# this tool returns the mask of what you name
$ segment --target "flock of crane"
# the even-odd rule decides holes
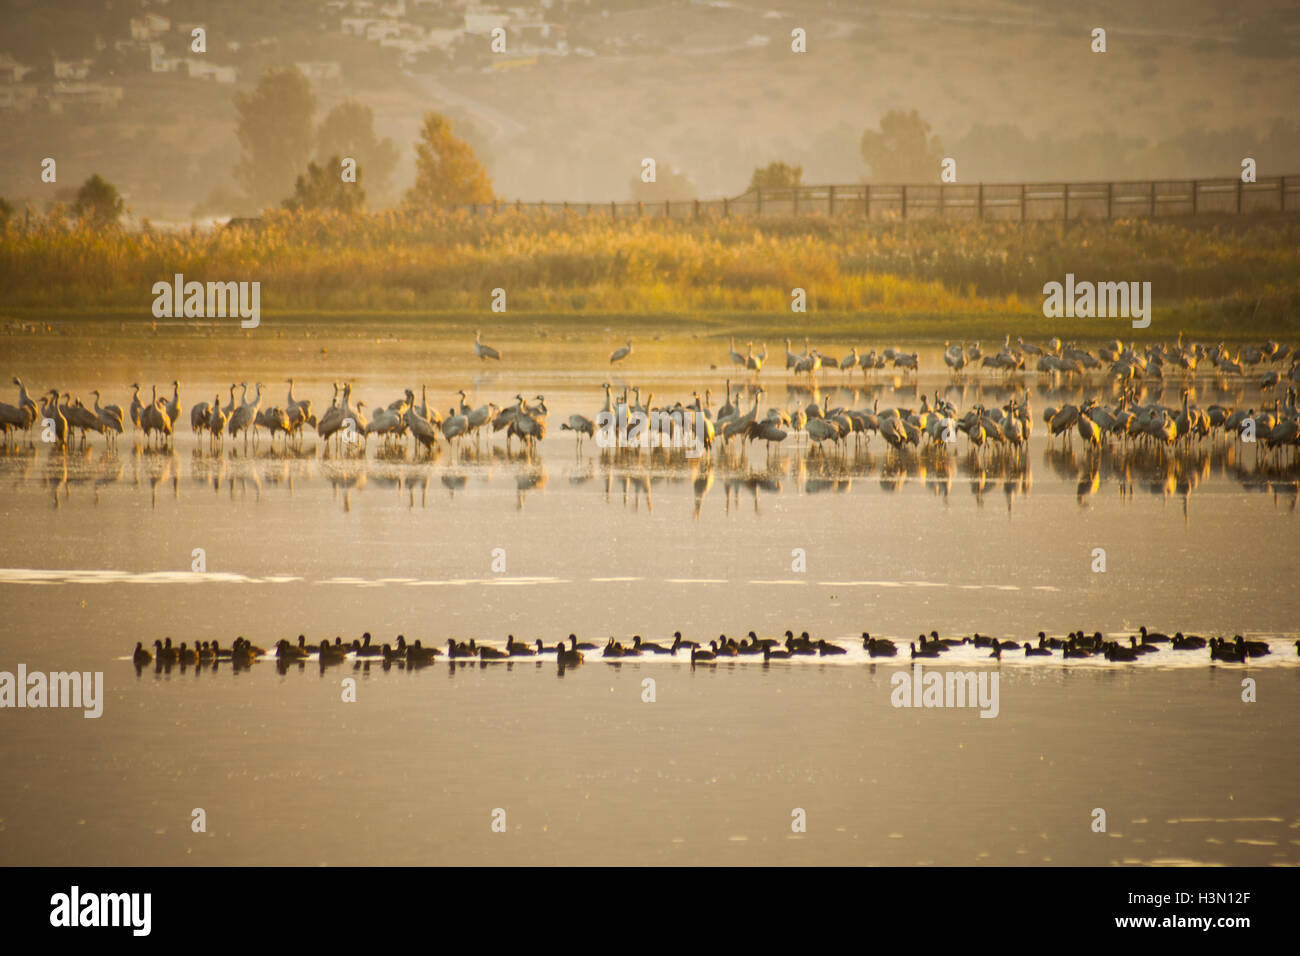
[[[1300,363],[1291,346],[1270,342],[1230,352],[1223,346],[1188,344],[1178,341],[1141,348],[1114,341],[1093,353],[1055,338],[1042,347],[1007,336],[999,353],[985,357],[978,346],[945,344],[944,359],[955,376],[974,363],[1008,372],[1025,369],[1026,356],[1038,356],[1038,369],[1068,375],[1107,367],[1112,384],[1105,395],[1046,409],[1041,419],[1052,439],[1072,443],[1075,432],[1093,452],[1114,441],[1168,449],[1222,432],[1252,443],[1270,454],[1300,447],[1300,422],[1296,402]],[[869,408],[831,407],[831,392],[803,406],[761,408],[766,390],[754,381],[734,390],[728,378],[724,403],[715,410],[711,388],[691,393],[691,401],[657,405],[637,387],[625,387],[617,400],[606,382],[604,405],[591,416],[573,413],[559,426],[579,439],[596,438],[603,447],[687,447],[696,441],[706,449],[763,441],[770,452],[793,435],[804,437],[811,448],[859,446],[878,434],[892,450],[952,448],[963,435],[972,454],[1022,452],[1035,428],[1028,389],[998,408],[976,404],[962,412],[939,394],[921,396],[919,407],[881,407],[877,397]],[[331,405],[318,416],[310,399],[296,397],[292,377],[283,403],[264,408],[262,383],[231,384],[224,405],[220,394],[189,407],[190,429],[197,435],[207,434],[211,448],[227,439],[257,442],[261,429],[286,448],[310,427],[329,447],[364,452],[371,435],[391,447],[410,439],[414,452],[432,453],[440,443],[481,442],[483,434],[505,433],[507,449],[516,437],[530,451],[547,435],[548,409],[543,395],[470,406],[463,388],[445,416],[429,405],[426,386],[421,386],[419,404],[411,387],[386,405],[368,410],[364,402],[353,402],[351,383],[335,383]],[[0,404],[0,428],[6,435],[40,426],[43,440],[65,447],[74,432],[102,434],[111,446],[129,425],[149,445],[169,445],[184,414],[178,381],[172,381],[170,398],[153,385],[147,403],[136,383],[126,413],[117,405],[101,405],[101,392],[93,390],[94,406],[52,388],[37,403],[17,377],[18,405]],[[1285,392],[1263,408],[1236,409],[1223,405],[1196,406],[1184,387],[1179,406],[1140,402],[1140,381],[1174,367],[1190,378],[1203,363],[1227,374],[1262,365],[1272,365],[1261,384],[1263,392],[1286,384]],[[918,356],[890,348],[861,356],[856,348],[838,361],[805,344],[804,353],[792,352],[787,338],[786,366],[796,374],[828,368],[873,370],[890,361],[896,369],[916,370]],[[732,343],[731,361],[752,371],[761,371],[768,351],[739,353]],[[501,360],[501,353],[475,334],[474,355],[482,360]],[[633,350],[631,341],[610,356],[611,365],[626,360]],[[649,423],[632,439],[633,420]]]
[[[706,643],[687,639],[677,630],[670,644],[644,641],[638,634],[627,644],[609,636],[605,643],[580,642],[574,633],[550,646],[537,637],[531,644],[508,635],[504,647],[448,638],[445,652],[399,634],[394,643],[375,643],[368,631],[359,640],[309,643],[301,633],[295,642],[283,638],[273,643],[273,654],[240,636],[226,649],[217,641],[173,644],[171,637],[154,641],[152,652],[137,641],[131,660],[140,669],[152,663],[159,669],[224,663],[242,668],[270,655],[282,667],[315,661],[323,668],[349,660],[412,667],[427,666],[443,655],[448,662],[483,663],[546,658],[549,654],[561,667],[581,664],[588,654],[610,661],[682,653],[692,665],[732,659],[786,660],[803,657],[835,657],[849,654],[843,644],[786,630],[783,639],[758,637],[754,630],[738,641],[724,634]],[[1003,640],[979,633],[959,638],[941,638],[937,632],[923,633],[906,648],[911,659],[937,659],[956,647],[988,650],[987,657],[1001,661],[1004,653],[1021,653],[1025,659],[1059,655],[1061,660],[1095,658],[1113,662],[1131,662],[1160,651],[1208,651],[1211,662],[1243,663],[1272,653],[1267,641],[1248,640],[1237,634],[1232,640],[1148,631],[1145,625],[1126,642],[1105,639],[1099,631],[1088,637],[1082,629],[1065,637],[1049,637],[1040,630],[1037,643]],[[898,657],[901,649],[894,641],[861,633],[861,650],[869,659]],[[1300,655],[1299,639],[1294,643]]]

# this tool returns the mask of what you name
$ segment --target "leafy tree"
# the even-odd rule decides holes
[[[461,204],[492,202],[494,195],[490,179],[469,145],[453,135],[450,121],[440,113],[430,112],[426,115],[416,147],[416,182],[407,195],[408,202],[419,208],[431,208]]]
[[[894,110],[889,111],[881,121],[880,130],[865,130],[860,143],[860,151],[863,159],[870,168],[870,179],[881,182],[928,182],[936,179],[943,156],[942,146],[938,138],[931,135],[931,128],[914,109],[910,113]]]
[[[88,221],[96,226],[102,227],[115,224],[125,209],[125,204],[116,188],[96,173],[83,183],[77,190],[73,207],[73,212],[77,217]]]
[[[783,161],[774,161],[763,167],[756,168],[752,174],[748,190],[792,187],[802,185],[802,166],[788,164]]]
[[[367,170],[369,185],[376,194],[385,194],[392,173],[399,159],[399,154],[391,139],[385,138],[381,140],[375,135],[373,110],[351,99],[332,108],[319,126],[316,135],[316,159],[332,157],[336,169],[338,157],[350,157]]]
[[[284,208],[293,211],[333,211],[349,214],[360,210],[365,204],[365,194],[361,184],[361,165],[357,165],[356,182],[345,182],[341,175],[341,156],[334,155],[321,166],[313,162],[308,164],[306,172],[297,176],[293,196],[283,201]]]
[[[308,81],[296,67],[265,70],[254,91],[236,93],[234,103],[238,115],[237,136],[243,153],[235,168],[236,179],[243,184],[250,198],[260,207],[273,203],[289,189],[297,173],[310,160],[313,133],[312,118],[315,107],[315,100]]]
[[[688,200],[696,199],[699,191],[693,181],[686,175],[666,164],[658,164],[656,168],[656,181],[651,183],[643,182],[639,174],[630,179],[630,192],[632,201],[653,202]]]

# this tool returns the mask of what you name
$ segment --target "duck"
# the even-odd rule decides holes
[[[992,648],[992,652],[990,653],[989,657],[1000,661],[1002,652],[1002,647],[999,643],[995,641]]]
[[[1221,638],[1216,638],[1211,640],[1209,647],[1211,661],[1220,660],[1228,662],[1244,662],[1248,659],[1244,648],[1238,648],[1235,643],[1226,642]]]
[[[133,663],[138,666],[143,666],[153,662],[153,655],[148,651],[143,648],[142,642],[137,641],[133,655]]]
[[[599,648],[596,644],[587,642],[578,642],[576,636],[572,633],[567,637],[573,650],[595,650]]]
[[[1130,647],[1135,653],[1139,655],[1159,652],[1159,648],[1153,644],[1138,644],[1135,636],[1130,636]]]
[[[911,655],[912,658],[924,657],[933,658],[938,658],[941,654],[942,648],[935,644],[926,644],[923,639],[921,651],[918,651],[915,643],[910,643]]]
[[[547,648],[539,637],[535,642],[536,652],[539,655],[547,654],[556,652],[554,648]]]
[[[869,655],[873,657],[881,656],[892,657],[897,655],[897,647],[893,642],[886,639],[873,639],[868,632],[863,632],[862,636],[864,649],[868,651]]]
[[[703,651],[697,646],[691,647],[691,662],[693,666],[698,661],[714,661],[716,658],[716,654],[713,650],[707,651]]]
[[[264,656],[268,653],[264,648],[252,644],[241,636],[236,639],[236,644],[240,645],[245,651],[255,656]]]
[[[634,635],[633,646],[635,650],[648,652],[656,654],[663,654],[670,653],[669,648],[657,643],[643,641],[640,635]]]
[[[713,651],[715,657],[728,656],[738,656],[738,649],[734,641],[729,641],[725,634],[719,636],[719,642],[710,641],[710,646]]]
[[[1184,636],[1180,631],[1173,636],[1171,643],[1171,648],[1175,650],[1188,650],[1201,649],[1206,646],[1206,638],[1193,635]]]
[[[277,650],[276,657],[282,661],[299,661],[303,660],[308,656],[306,650],[291,643],[286,639],[280,639],[276,645]]]
[[[670,648],[670,653],[675,654],[679,648],[693,649],[700,647],[699,642],[683,639],[680,631],[675,631],[673,644]]]
[[[480,645],[478,648],[480,660],[486,661],[491,660],[503,660],[507,659],[511,656],[508,652],[492,647],[485,645]]]
[[[1052,649],[1061,649],[1065,647],[1067,642],[1060,638],[1054,637],[1048,638],[1043,631],[1038,632],[1039,646],[1046,646]]]
[[[1051,656],[1051,651],[1048,647],[1042,646],[1035,647],[1026,641],[1023,646],[1026,657],[1037,656]]]
[[[506,647],[508,656],[535,656],[536,652],[525,643],[515,642],[512,634],[508,635]]]
[[[1245,656],[1260,656],[1270,654],[1271,650],[1265,641],[1247,641],[1239,634],[1234,637],[1234,643],[1237,648],[1242,651]]]
[[[561,666],[575,666],[583,663],[584,657],[582,653],[575,649],[566,649],[562,641],[556,644],[555,652],[557,656],[557,664]]]
[[[1063,657],[1068,658],[1087,658],[1091,656],[1091,652],[1083,647],[1078,646],[1072,637],[1063,649]]]
[[[767,645],[761,644],[755,636],[753,639],[742,639],[738,646],[738,652],[740,655],[751,656],[761,654]]]
[[[843,655],[847,653],[846,649],[840,646],[831,643],[821,639],[818,643],[818,652],[820,656],[826,656]]]
[[[1144,624],[1139,630],[1144,644],[1155,643],[1169,643],[1170,639],[1168,635],[1160,632],[1149,632]]]
[[[969,642],[969,639],[964,638],[960,639],[940,639],[937,631],[933,630],[930,633],[930,638],[929,643],[938,643],[945,648],[962,645]]]
[[[174,663],[176,658],[176,650],[171,644],[171,637],[166,637],[165,643],[157,640],[154,641],[155,653],[155,657],[160,664],[169,665]]]
[[[358,657],[371,657],[380,656],[382,652],[381,648],[371,644],[372,638],[369,631],[363,633],[360,644],[354,642],[353,649]]]
[[[764,645],[763,650],[764,660],[767,661],[775,659],[790,659],[793,655],[789,649],[774,649],[770,646]]]
[[[212,662],[215,658],[214,652],[208,641],[204,641],[199,645],[198,652],[198,660],[200,664]]]
[[[1125,647],[1115,642],[1109,642],[1105,648],[1105,656],[1108,661],[1134,661],[1140,656],[1140,652],[1136,646]]]
[[[322,641],[317,652],[319,660],[322,665],[329,663],[341,663],[345,658],[346,652],[341,646],[337,647],[331,644],[327,641]],[[377,648],[376,651],[382,654],[382,649]]]
[[[780,646],[780,641],[773,639],[760,639],[752,629],[748,634],[749,639],[752,644],[756,643],[760,647],[771,647],[775,648]]]
[[[187,648],[186,642],[182,642],[177,653],[177,660],[182,665],[194,664],[198,662],[198,656],[197,651],[191,648]]]

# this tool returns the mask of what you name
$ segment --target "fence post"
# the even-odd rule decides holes
[[[700,202],[697,197],[694,201],[694,208],[693,215],[695,220],[698,221],[700,217]]]
[[[1241,215],[1243,208],[1243,183],[1239,176],[1236,183],[1236,214]]]
[[[828,218],[834,216],[835,192],[836,187],[832,185],[828,189]]]
[[[871,184],[864,184],[864,218],[869,221],[871,213]]]
[[[1020,189],[1020,220],[1025,222],[1026,214],[1026,185],[1021,182]]]
[[[1153,179],[1150,184],[1149,191],[1149,216],[1153,219],[1156,215],[1156,183]]]
[[[984,185],[982,182],[978,184],[977,201],[977,219],[982,221],[984,217]]]
[[[900,186],[901,196],[901,219],[905,220],[907,217],[907,189],[906,185]]]
[[[1108,220],[1113,218],[1113,182],[1107,182],[1106,199],[1106,217]]]

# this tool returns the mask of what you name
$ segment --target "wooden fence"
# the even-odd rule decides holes
[[[869,184],[806,186],[751,190],[736,198],[650,202],[611,202],[607,203],[499,201],[460,207],[475,215],[510,212],[609,217],[615,220],[650,217],[686,220],[732,216],[803,216],[856,217],[862,219],[922,219],[1011,221],[1100,219],[1289,212],[1300,211],[1300,174],[1262,178],[1251,184],[1237,178],[1063,183],[884,185]]]

